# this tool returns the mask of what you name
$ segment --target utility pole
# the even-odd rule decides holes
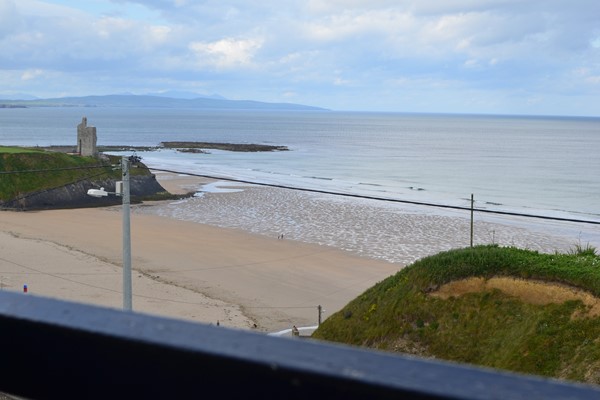
[[[471,194],[471,211],[470,230],[470,245],[471,249],[473,247],[474,227],[474,196],[475,195]]]
[[[320,326],[322,319],[322,306],[320,305],[318,305],[318,325]]]
[[[98,189],[89,189],[87,194],[94,197],[104,197],[113,194],[122,197],[122,243],[123,259],[122,263],[123,285],[123,309],[126,311],[132,311],[132,279],[131,256],[130,212],[130,164],[139,162],[140,158],[136,156],[125,157],[124,155],[121,160],[122,181],[116,182],[115,192],[106,192],[104,188]]]
[[[130,162],[128,157],[122,157],[122,169],[123,191],[122,195],[123,229],[123,309],[126,311],[132,311],[132,293],[131,248],[130,223],[130,177],[129,170]]]

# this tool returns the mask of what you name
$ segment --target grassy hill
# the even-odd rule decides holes
[[[525,373],[600,384],[600,258],[593,247],[577,247],[569,254],[543,254],[526,250],[493,246],[481,246],[446,252],[420,260],[371,288],[325,321],[314,334],[314,338],[391,351],[450,360]],[[505,282],[500,285],[486,285],[495,282]]]
[[[63,153],[15,147],[6,147],[0,146],[0,202],[10,200],[30,193],[62,187],[68,184],[75,183],[83,180],[98,181],[109,179],[121,180],[121,169],[114,170],[112,166],[119,163],[120,157],[101,158],[76,156]],[[132,176],[139,175],[151,175],[146,168],[131,169]]]

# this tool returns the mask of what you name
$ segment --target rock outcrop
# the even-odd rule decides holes
[[[3,209],[25,210],[58,209],[113,205],[120,204],[123,200],[117,196],[110,196],[99,198],[92,197],[87,195],[88,189],[104,187],[107,192],[115,192],[115,180],[110,180],[84,180],[79,182],[66,185],[59,188],[51,189],[28,193],[18,198],[7,201],[0,205]],[[130,176],[130,193],[133,202],[138,198],[150,196],[166,192],[166,191],[157,181],[154,175],[149,175],[145,176]]]

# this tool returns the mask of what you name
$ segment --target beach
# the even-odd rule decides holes
[[[136,212],[136,208],[152,207],[152,203],[132,206],[131,225],[134,311],[230,327],[270,332],[297,326],[316,325],[318,318],[318,305],[323,307],[323,318],[338,310],[366,289],[399,270],[401,265],[357,256],[334,248],[227,229]],[[117,308],[122,307],[122,242],[121,207],[0,213],[0,275],[2,290],[23,292],[26,284],[28,295],[38,295]],[[185,192],[198,185],[201,179],[188,177],[162,177],[161,184],[171,192]]]
[[[486,213],[487,207],[483,205],[471,215],[467,200],[463,209],[453,209],[314,192],[217,180],[207,181],[200,186],[188,185],[185,190],[195,190],[196,196],[181,199],[177,201],[156,203],[153,207],[139,207],[135,212],[166,217],[244,231],[271,237],[283,234],[286,239],[336,248],[359,256],[385,261],[403,266],[408,265],[424,257],[448,250],[476,245],[514,246],[546,253],[573,251],[577,246],[600,248],[600,230],[597,223],[582,223],[513,215]],[[172,181],[191,178],[156,172],[157,179],[167,185]]]
[[[272,332],[317,324],[321,305],[323,320],[340,309],[367,289],[417,259],[442,251],[469,245],[469,221],[463,216],[439,210],[419,209],[404,205],[399,209],[375,205],[278,193],[273,189],[215,182],[207,178],[157,172],[157,180],[172,194],[194,193],[207,184],[211,189],[199,198],[135,204],[131,208],[133,311],[235,328]],[[0,213],[0,285],[2,289],[26,293],[116,308],[122,308],[122,215],[120,206],[98,208]],[[475,244],[495,244],[527,248],[544,252],[567,251],[583,237],[580,224],[566,230],[553,222],[523,224],[513,219],[477,216]],[[247,217],[258,231],[252,231],[237,226],[235,221]],[[318,237],[330,237],[331,243],[318,243],[305,232],[320,232]],[[593,246],[598,246],[597,227],[587,229]],[[298,226],[303,220],[308,229],[280,231],[281,226]],[[202,222],[193,216],[212,217],[211,223]],[[179,218],[172,211],[185,210]],[[303,209],[301,218],[293,213]]]

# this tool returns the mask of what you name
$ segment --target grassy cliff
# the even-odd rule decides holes
[[[5,202],[35,192],[45,191],[58,188],[81,181],[96,181],[121,180],[121,170],[113,168],[114,165],[119,165],[120,157],[84,157],[57,152],[15,147],[0,147],[0,202]],[[131,168],[131,176],[152,174],[145,168]]]
[[[446,252],[420,260],[371,288],[326,320],[314,334],[315,338],[390,351],[444,359],[525,373],[600,384],[600,258],[592,247],[577,247],[569,254],[545,254],[514,248],[503,248],[496,246],[481,246]],[[499,278],[504,280],[504,286],[464,290],[475,281],[486,283]],[[564,294],[550,299],[553,290]],[[458,281],[469,284],[457,285]]]

